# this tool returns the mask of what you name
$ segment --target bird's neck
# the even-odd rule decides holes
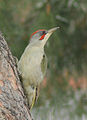
[[[44,45],[42,44],[34,43],[36,44],[30,43],[28,46],[28,48],[35,49],[37,49],[41,51],[44,51]]]
[[[44,49],[44,45],[46,45],[42,42],[30,42],[29,45],[31,47],[39,47],[40,49]]]
[[[27,46],[27,50],[35,52],[37,51],[41,53],[44,53],[44,47],[40,45],[36,45],[32,44],[34,45],[30,44]]]

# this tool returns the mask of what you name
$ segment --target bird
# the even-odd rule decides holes
[[[44,51],[44,47],[48,39],[54,31],[55,31],[60,27],[55,27],[53,28],[48,30],[42,29],[40,29],[38,30],[33,33],[32,34],[30,38],[30,42],[29,43],[25,49],[19,61],[18,62],[18,70],[21,75],[22,79],[22,82],[25,93],[27,97],[29,108],[30,109],[32,108],[35,102],[38,99],[40,86],[43,80],[47,70],[47,59],[46,55]]]

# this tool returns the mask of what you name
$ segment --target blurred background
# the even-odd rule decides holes
[[[49,29],[53,27],[59,26],[61,28],[55,32],[50,38],[47,43],[45,47],[45,50],[47,54],[48,58],[48,69],[47,74],[42,84],[42,87],[40,92],[40,96],[36,104],[32,110],[32,114],[35,119],[36,120],[87,120],[87,0],[0,0],[0,29],[5,37],[12,52],[14,56],[18,57],[18,59],[19,59],[23,52],[25,48],[29,42],[30,35],[34,32],[39,29]]]

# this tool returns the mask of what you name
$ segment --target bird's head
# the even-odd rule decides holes
[[[55,31],[60,27],[57,27],[53,28],[49,30],[42,29],[38,30],[31,35],[30,40],[30,44],[33,45],[38,46],[41,47],[39,46],[43,47],[44,47],[44,46],[46,43],[48,39],[54,31]]]

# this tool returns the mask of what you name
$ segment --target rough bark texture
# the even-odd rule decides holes
[[[25,99],[24,93],[22,88],[21,85],[21,84],[18,74],[15,64],[15,62],[10,51],[6,42],[4,38],[0,32],[0,120],[32,120],[29,110],[27,103]]]

